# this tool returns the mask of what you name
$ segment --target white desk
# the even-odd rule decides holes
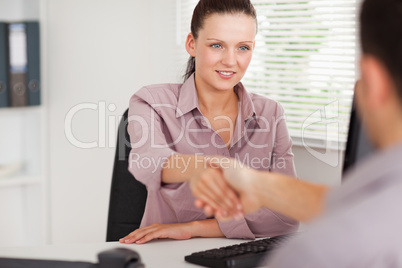
[[[172,267],[176,268],[185,267],[201,267],[185,262],[184,256],[197,251],[237,244],[248,241],[248,240],[217,238],[193,238],[188,240],[176,240],[164,239],[152,241],[142,245],[131,244],[127,245],[116,242],[59,245],[55,245],[31,247],[0,247],[0,257],[15,258],[43,259],[54,260],[81,261],[96,263],[98,262],[97,255],[100,252],[109,249],[120,247],[126,247],[135,250],[140,254],[142,261],[147,268],[160,267]]]

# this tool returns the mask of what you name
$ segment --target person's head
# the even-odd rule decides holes
[[[256,11],[249,0],[200,0],[194,10],[191,23],[191,32],[188,36],[186,42],[186,49],[190,55],[186,72],[183,79],[186,80],[194,73],[201,76],[203,71],[207,68],[213,67],[216,76],[219,71],[236,72],[236,79],[240,77],[239,82],[249,64],[254,46],[254,41],[257,29]],[[226,80],[234,80],[229,78]]]
[[[380,147],[384,147],[384,139],[391,134],[385,132],[387,126],[396,126],[397,118],[402,118],[402,84],[402,0],[365,0],[362,6],[360,16],[360,34],[362,53],[360,65],[361,68],[362,82],[356,91],[358,107],[371,138],[374,143]]]

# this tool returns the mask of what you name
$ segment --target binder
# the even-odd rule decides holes
[[[9,92],[10,96],[10,102],[11,106],[25,106],[28,104],[27,91],[27,78],[26,80],[27,72],[27,44],[26,25],[23,23],[12,23],[8,25],[9,57],[9,70],[10,88]]]
[[[0,108],[3,107],[8,107],[9,105],[9,87],[8,66],[8,32],[7,27],[8,27],[7,23],[4,23],[0,22]]]
[[[40,43],[39,22],[25,22],[26,27],[27,49],[27,85],[26,85],[28,92],[28,105],[40,105],[40,92],[41,94],[40,85]]]

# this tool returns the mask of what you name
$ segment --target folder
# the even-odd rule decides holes
[[[27,49],[27,78],[28,100],[28,105],[40,105],[40,45],[39,22],[25,22],[26,27]]]
[[[27,48],[27,44],[26,25],[23,23],[12,23],[8,25],[9,57],[9,61],[10,97],[10,102],[11,106],[25,106],[28,104],[27,89]]]
[[[9,91],[8,58],[8,32],[7,27],[8,27],[7,23],[4,23],[0,22],[0,108],[3,107],[8,107],[9,105]]]

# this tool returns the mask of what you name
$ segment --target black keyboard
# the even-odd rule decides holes
[[[212,249],[193,253],[190,255],[185,256],[185,261],[195,264],[208,267],[219,268],[234,267],[238,268],[245,267],[256,267],[266,256],[279,247],[281,244],[295,234],[289,234],[280,236],[256,240],[235,245]]]

